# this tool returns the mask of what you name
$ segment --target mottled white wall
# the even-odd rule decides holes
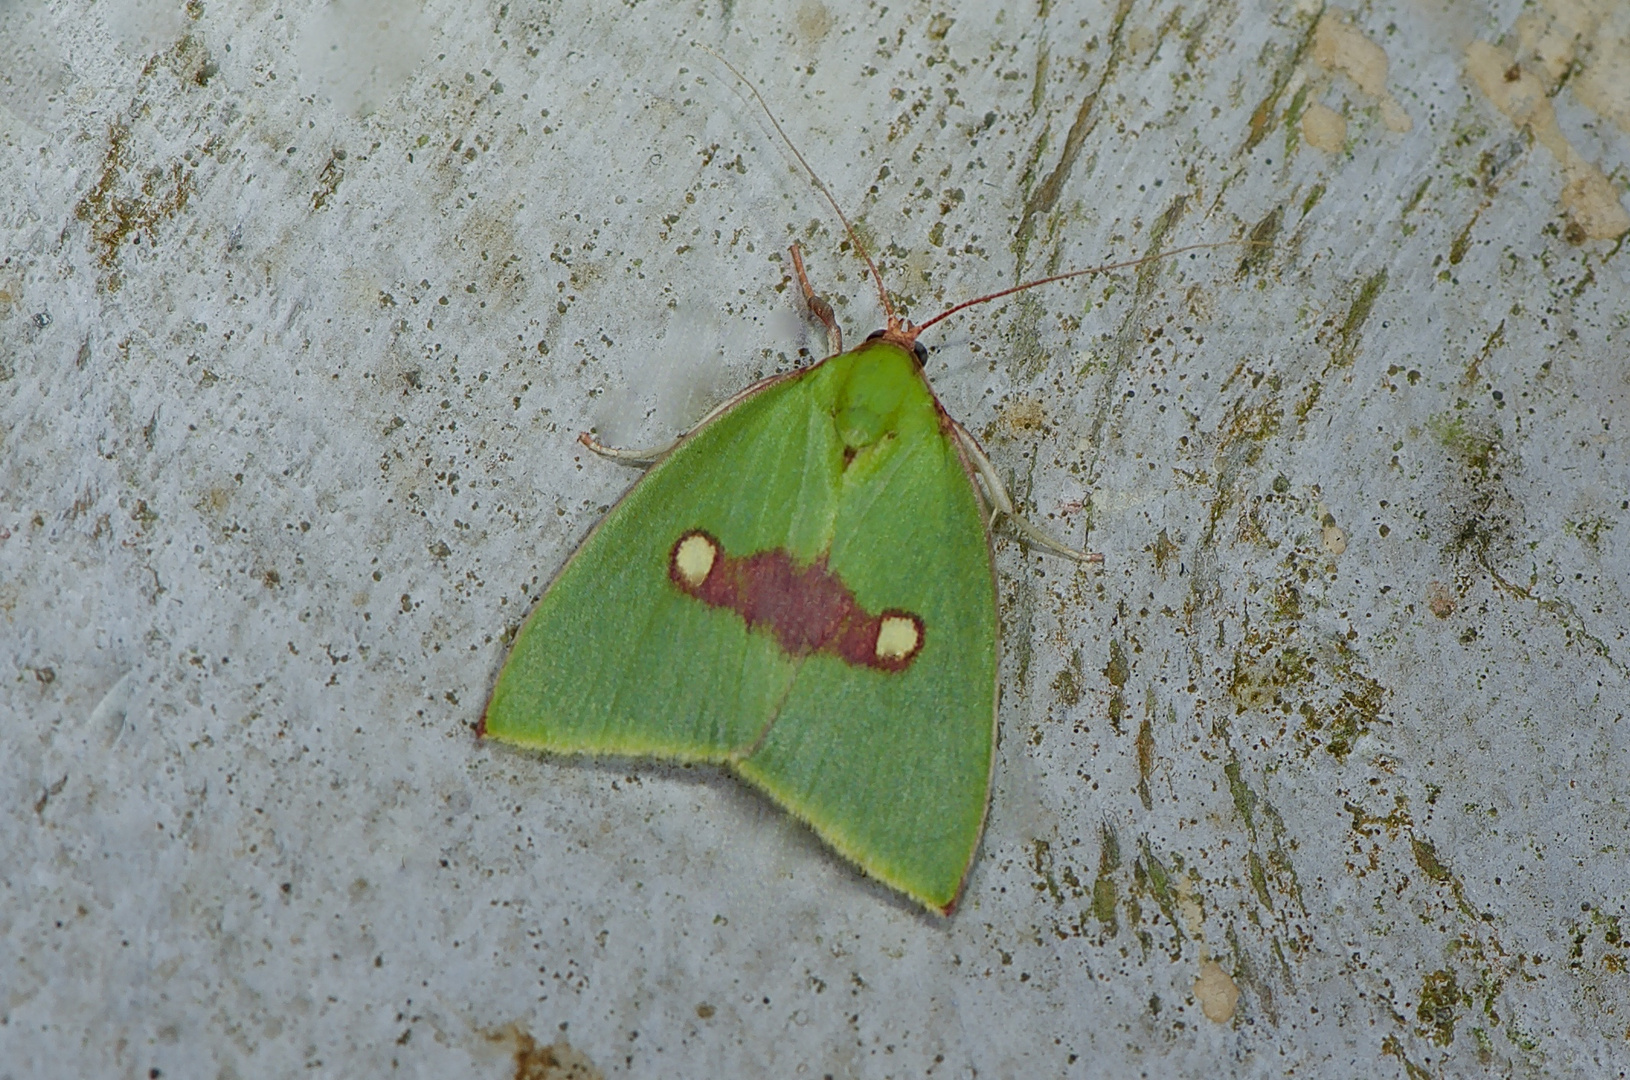
[[[0,6],[0,1077],[353,1075],[950,1076],[1617,1075],[1630,1067],[1629,867],[1630,290],[1622,247],[1630,157],[1630,21],[1612,0],[1317,5],[1036,2],[1009,5],[674,3],[431,4],[113,1]],[[834,220],[740,85],[694,39],[746,69],[872,245],[895,297],[916,317],[1025,276],[1254,235],[1272,248],[1209,250],[1034,293],[935,328],[930,372],[947,408],[978,434],[1039,523],[1108,557],[1098,572],[999,542],[1004,650],[1000,754],[988,833],[960,913],[935,920],[867,882],[758,797],[707,769],[545,760],[478,743],[473,731],[510,630],[631,474],[581,451],[579,430],[630,446],[663,443],[751,379],[819,356],[823,339],[798,316],[784,248],[797,238],[852,336],[876,327],[876,301]]]

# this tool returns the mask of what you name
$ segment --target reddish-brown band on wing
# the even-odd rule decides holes
[[[864,611],[846,584],[826,567],[824,558],[800,567],[785,550],[771,549],[744,556],[730,556],[715,537],[699,529],[681,534],[670,550],[669,577],[679,589],[710,606],[731,610],[741,616],[749,628],[767,630],[789,656],[800,657],[823,652],[851,664],[891,672],[904,671],[921,652],[926,632],[921,616],[893,608],[874,614]]]

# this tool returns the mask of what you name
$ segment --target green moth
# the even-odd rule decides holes
[[[480,731],[489,738],[550,753],[636,756],[726,766],[806,823],[831,847],[876,879],[941,914],[953,911],[977,851],[989,801],[996,739],[998,631],[991,525],[1005,514],[1030,543],[1085,561],[1098,559],[1058,545],[1023,522],[975,439],[942,408],[924,375],[920,332],[956,311],[1035,285],[1116,267],[1074,271],[962,303],[916,327],[895,315],[868,256],[888,327],[846,352],[830,308],[813,293],[795,246],[793,262],[811,311],[827,325],[833,354],[808,367],[760,381],[724,404],[670,449],[645,456],[584,444],[610,456],[655,463],[588,536],[555,577],[518,633],[489,700]],[[841,208],[793,147],[841,220]]]
[[[974,439],[941,407],[924,375],[919,330],[890,314],[889,326],[858,347],[749,387],[671,448],[593,530],[551,583],[515,639],[485,712],[482,734],[517,745],[561,754],[611,754],[725,765],[811,826],[828,844],[872,876],[940,913],[952,911],[977,849],[988,804],[996,736],[998,630],[990,527],[994,511],[1012,513],[1011,503]],[[829,321],[829,312],[804,283],[813,307]]]

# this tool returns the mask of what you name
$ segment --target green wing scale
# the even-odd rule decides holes
[[[877,339],[797,372],[762,382],[687,437],[614,507],[557,575],[520,631],[488,704],[482,731],[497,740],[555,753],[623,755],[726,765],[811,826],[829,844],[872,876],[935,910],[951,911],[978,844],[988,800],[995,732],[997,630],[992,557],[984,508],[962,449],[910,350]]]

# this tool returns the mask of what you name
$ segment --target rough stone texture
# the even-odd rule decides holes
[[[68,0],[0,7],[0,652],[0,1076],[1477,1076],[1623,1076],[1630,1067],[1630,640],[1630,288],[1621,244],[1630,161],[1630,17],[1616,0],[1382,1],[1353,10],[1247,2],[855,3],[291,3]],[[898,301],[918,318],[1016,278],[1249,235],[1272,245],[1195,252],[982,308],[934,333],[934,381],[1045,527],[1108,553],[1101,573],[1000,542],[1004,696],[991,823],[961,912],[929,918],[864,880],[754,794],[707,770],[539,759],[478,742],[472,732],[510,631],[631,474],[574,444],[584,427],[625,446],[662,443],[747,381],[818,356],[822,339],[797,314],[784,248],[797,237],[852,334],[877,324],[875,300],[835,221],[740,85],[691,39],[711,44],[752,75],[869,242]]]

